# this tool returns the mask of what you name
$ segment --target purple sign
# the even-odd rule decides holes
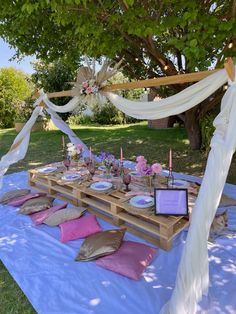
[[[155,192],[155,212],[156,214],[167,215],[179,215],[181,216],[188,215],[188,204],[187,189],[156,189]]]

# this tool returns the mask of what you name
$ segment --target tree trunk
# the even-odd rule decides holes
[[[193,150],[199,150],[201,147],[201,132],[200,128],[199,121],[197,118],[198,115],[197,114],[198,106],[197,106],[185,112],[185,127],[187,131],[189,142],[190,140],[190,145]]]

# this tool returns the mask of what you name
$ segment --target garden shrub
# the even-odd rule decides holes
[[[94,115],[93,119],[95,123],[102,124],[100,125],[118,124],[122,124],[124,121],[124,116],[122,112],[118,110],[115,106],[109,103],[107,103],[101,106],[99,105],[95,105],[93,109]]]
[[[71,125],[87,125],[92,124],[94,123],[93,118],[93,116],[84,115],[80,114],[82,115],[71,115],[67,120],[67,122]]]
[[[12,127],[17,114],[18,107],[23,105],[25,99],[31,95],[33,87],[29,79],[24,72],[15,69],[11,67],[7,68],[1,68],[0,71],[0,128]]]

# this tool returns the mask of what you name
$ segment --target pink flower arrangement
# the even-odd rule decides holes
[[[97,86],[95,81],[93,80],[89,80],[91,81],[86,81],[82,82],[81,88],[82,86],[82,88],[80,92],[81,94],[87,96],[87,95],[96,94],[98,91],[98,86]]]
[[[79,157],[82,152],[83,148],[82,144],[78,144],[68,143],[67,146],[67,153],[69,157],[70,155],[71,159],[74,159],[75,160],[79,158]]]
[[[150,176],[158,174],[162,171],[162,167],[161,166],[159,163],[155,163],[152,165],[151,166],[147,164],[147,160],[143,157],[145,156],[138,156],[136,159],[137,163],[136,165],[136,169],[139,174],[143,176]]]

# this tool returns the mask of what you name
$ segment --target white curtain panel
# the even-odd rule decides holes
[[[5,155],[1,158],[0,163],[0,189],[2,186],[2,178],[3,176],[7,171],[10,165],[16,163],[20,160],[24,158],[28,149],[29,142],[31,129],[35,123],[37,118],[42,112],[42,107],[37,106],[32,113],[32,115],[23,128],[16,137],[12,145],[19,143],[15,148],[11,150]],[[34,102],[37,104],[35,105],[40,104],[42,97],[38,97],[40,98]]]
[[[103,94],[120,110],[126,114],[135,118],[140,119],[150,119],[148,120],[158,119],[170,116],[179,114],[186,111],[201,102],[208,97],[225,83],[228,81],[227,72],[223,69],[218,71],[185,89],[177,94],[164,99],[161,99],[157,101],[146,102],[140,101],[134,101],[128,100],[116,94],[108,92]]]
[[[196,312],[197,308],[197,303],[205,292],[206,295],[209,283],[207,243],[210,227],[219,204],[221,196],[227,176],[233,154],[236,148],[236,135],[235,131],[236,111],[236,82],[234,82],[223,97],[221,107],[221,111],[214,121],[214,125],[216,129],[211,142],[211,150],[209,154],[205,173],[196,203],[193,209],[193,214],[186,242],[179,266],[177,275],[176,284],[171,299],[162,309],[161,314],[192,314]]]

